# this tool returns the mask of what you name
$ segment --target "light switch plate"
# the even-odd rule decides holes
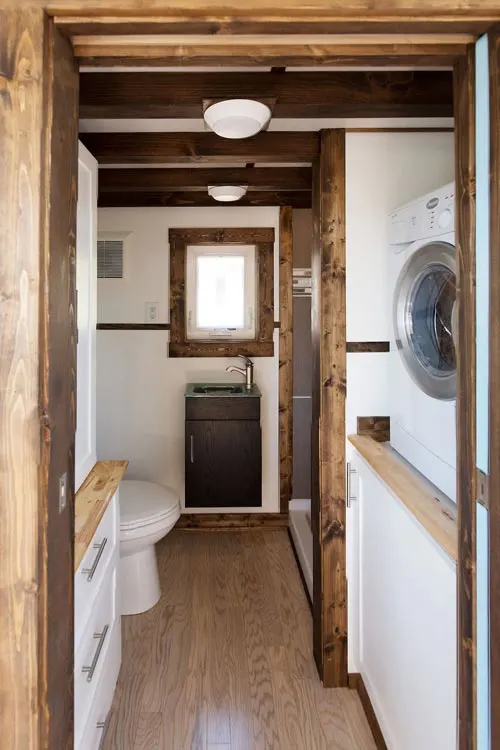
[[[159,311],[159,302],[145,302],[145,323],[153,323],[158,321]]]

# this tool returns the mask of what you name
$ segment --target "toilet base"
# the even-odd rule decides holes
[[[156,555],[155,545],[150,545],[132,554],[127,555],[120,558],[120,575],[121,615],[127,615],[140,614],[150,609],[159,601],[161,593]]]

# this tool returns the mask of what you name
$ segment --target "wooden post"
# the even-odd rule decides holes
[[[1,339],[0,386],[0,744],[13,750],[72,747],[73,699],[73,495],[75,408],[75,331],[74,304],[78,97],[78,75],[70,46],[40,8],[11,6],[0,10],[0,177],[0,333]],[[67,507],[59,512],[59,477],[67,474]]]
[[[279,313],[280,324],[279,343],[279,424],[280,446],[280,512],[287,512],[292,493],[293,449],[293,362],[292,358],[293,336],[293,212],[291,207],[280,207],[279,245]]]
[[[456,199],[457,215],[456,238],[458,319],[457,386],[457,468],[458,542],[459,556],[457,570],[458,641],[458,692],[459,750],[473,750],[476,746],[476,726],[477,722],[475,661],[476,649],[476,457],[476,375],[475,352],[475,69],[474,46],[470,45],[466,55],[457,61],[454,74],[456,146]]]
[[[489,35],[490,116],[490,307],[489,387],[490,393],[489,412],[489,462],[490,474],[489,478],[490,522],[489,544],[490,554],[490,616],[491,748],[500,747],[500,713],[498,709],[500,698],[500,380],[500,240],[500,29],[498,25]]]
[[[313,217],[315,238],[312,263],[313,291],[313,359],[312,513],[314,548],[314,582],[313,603],[314,625],[314,656],[325,687],[348,686],[347,645],[347,619],[345,459],[346,338],[345,217],[345,130],[322,130],[319,163],[315,166],[313,180]]]

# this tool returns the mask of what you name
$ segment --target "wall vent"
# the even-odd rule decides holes
[[[97,246],[97,273],[98,279],[110,279],[123,278],[123,255],[124,241],[121,239],[99,239]]]

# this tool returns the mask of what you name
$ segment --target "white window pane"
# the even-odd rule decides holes
[[[226,328],[245,328],[245,256],[229,256],[203,255],[197,257],[196,276],[197,280],[196,301],[196,327],[205,329]]]

